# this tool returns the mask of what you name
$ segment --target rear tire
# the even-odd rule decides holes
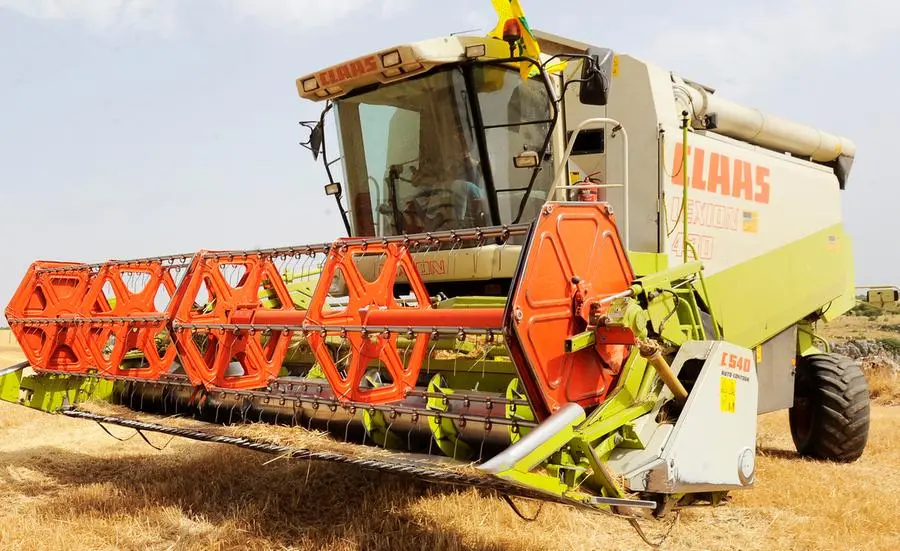
[[[835,354],[815,354],[799,359],[795,380],[794,405],[789,411],[791,433],[796,449],[802,456],[840,462],[854,461],[861,456],[867,444],[870,421],[870,406],[868,385],[859,363],[849,358]]]

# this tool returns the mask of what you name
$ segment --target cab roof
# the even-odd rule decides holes
[[[510,58],[509,45],[502,40],[483,36],[449,36],[389,47],[300,77],[295,82],[301,98],[316,101],[334,99],[345,95],[359,88],[379,83],[384,84],[407,79],[442,65],[456,63],[469,59],[497,60]],[[550,56],[542,55],[542,62]]]

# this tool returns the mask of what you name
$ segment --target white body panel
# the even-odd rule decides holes
[[[841,223],[842,215],[838,184],[832,171],[828,168],[707,133],[696,132],[690,134],[688,141],[688,222],[689,238],[705,268],[705,274],[711,275]],[[667,169],[664,181],[664,213],[667,238],[666,247],[672,266],[682,262],[683,222],[679,217],[684,191],[682,175],[682,140],[678,128],[668,128],[663,141]]]
[[[647,449],[639,451],[621,451],[610,459],[609,466],[628,469],[623,474],[630,490],[669,493],[712,491],[750,487],[754,484],[758,391],[755,360],[751,351],[728,342],[689,342],[680,350],[675,363],[683,365],[685,360],[705,355],[706,360],[675,426],[660,426]]]

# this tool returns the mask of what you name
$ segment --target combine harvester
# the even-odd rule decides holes
[[[847,462],[860,457],[868,440],[869,409],[867,384],[856,362],[819,350],[814,325],[840,316],[855,305],[851,242],[843,228],[840,198],[855,154],[850,141],[724,100],[711,89],[631,56],[530,30],[514,1],[489,36],[450,36],[380,50],[297,79],[299,95],[325,104],[322,119],[312,122],[308,146],[323,162],[348,235],[330,243],[247,251],[212,251],[96,264],[38,261],[29,268],[5,313],[29,363],[2,371],[1,399],[67,416],[364,467],[621,514],[667,514],[673,507],[717,503],[729,492],[755,484],[757,415],[788,408],[796,449],[804,456]],[[293,448],[226,434],[228,421],[264,421],[326,431],[360,452]],[[172,412],[193,414],[203,430],[169,425]],[[121,416],[87,411],[86,402],[129,406]],[[324,144],[330,137],[340,142],[342,179]],[[334,115],[336,134],[326,134],[326,115]]]
[[[889,285],[880,285],[878,286],[861,286],[857,288],[866,291],[864,302],[876,307],[887,313],[896,313],[900,312],[900,287]]]

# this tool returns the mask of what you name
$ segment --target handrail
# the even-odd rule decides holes
[[[577,126],[573,133],[554,179],[554,185],[548,197],[553,199],[562,188],[571,189],[571,185],[560,185],[561,179],[568,169],[567,165],[579,133],[589,125],[614,125],[610,137],[615,137],[616,133],[621,132],[623,139],[624,176],[622,184],[586,184],[578,187],[585,188],[620,187],[624,188],[624,219],[623,238],[625,250],[629,251],[629,228],[630,224],[629,209],[629,196],[628,179],[629,175],[628,138],[626,130],[620,122],[611,118],[599,117],[586,119]]]

